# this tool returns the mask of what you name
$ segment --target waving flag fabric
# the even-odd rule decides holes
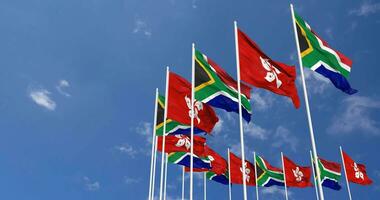
[[[204,152],[203,156],[204,158],[209,160],[212,168],[211,169],[211,170],[205,169],[203,170],[199,169],[195,170],[198,172],[205,171],[210,171],[218,175],[220,175],[226,173],[228,169],[227,161],[221,156],[209,147],[206,145],[204,148]],[[189,168],[185,168],[185,171],[190,171],[190,169]]]
[[[321,176],[320,178],[322,183],[322,186],[327,187],[334,190],[340,190],[341,188],[340,184],[339,186],[339,181],[341,177],[341,165],[338,163],[333,162],[329,161],[319,158],[319,160],[318,165],[320,170]]]
[[[166,153],[179,152],[190,152],[191,146],[191,140],[189,136],[185,135],[168,135],[170,136],[165,136],[165,151]],[[205,145],[206,139],[202,137],[198,136],[194,136],[194,154],[201,156],[203,156],[205,151]],[[162,148],[163,136],[158,136],[157,144],[158,146],[158,151],[162,151]]]
[[[261,157],[256,155],[256,160],[257,180],[257,185],[260,186],[269,187],[274,185],[283,186],[284,186],[284,175],[282,170],[278,168],[272,166],[265,160]]]
[[[212,180],[219,183],[226,185],[228,185],[229,181],[228,178],[228,174],[224,173],[219,175],[211,171],[207,172],[206,175],[207,179]]]
[[[231,183],[238,184],[243,184],[243,173],[242,162],[241,158],[237,157],[236,155],[231,152],[230,153],[230,168],[231,172],[230,173],[231,175],[230,180],[231,178]],[[245,164],[245,170],[246,184],[249,185],[253,186],[256,185],[255,180],[255,176],[254,165],[248,161],[246,159]]]
[[[168,162],[180,165],[187,167],[190,167],[191,153],[187,152],[173,152],[168,155]],[[193,169],[211,169],[210,161],[194,154],[193,155]]]
[[[247,83],[257,87],[266,89],[280,95],[287,96],[291,98],[295,107],[299,109],[300,103],[295,82],[296,78],[296,70],[294,66],[290,66],[273,60],[264,53],[255,42],[252,41],[245,33],[238,29],[238,44],[239,48],[240,70],[241,80]]]
[[[295,13],[296,26],[301,57],[303,66],[309,68],[314,71],[324,76],[329,79],[333,83],[335,87],[348,94],[354,94],[358,90],[352,89],[347,79],[351,70],[352,62],[350,59],[338,51],[333,49],[311,29],[310,25],[305,22],[299,15]]]
[[[310,167],[306,167],[300,166],[296,164],[291,160],[285,156],[284,157],[283,156],[286,179],[286,183],[288,187],[299,187],[303,188],[304,187],[309,187],[313,185],[310,181],[311,173],[311,169]]]
[[[210,105],[214,107],[220,108],[226,111],[239,113],[238,104],[238,97],[237,82],[226,72],[213,61],[201,52],[197,50],[195,52],[195,95],[197,100],[201,101]],[[241,89],[242,93],[241,97],[242,107],[242,114],[244,119],[249,122],[251,118],[250,91],[250,87],[246,86],[245,84],[241,84]]]
[[[185,134],[190,133],[190,125],[182,124],[173,120],[167,118],[166,123],[166,135],[179,134]],[[157,105],[157,117],[156,130],[156,134],[157,136],[161,136],[163,135],[164,113],[165,101],[165,97],[161,95],[158,96]],[[194,128],[194,133],[199,133],[204,132],[198,128]]]
[[[176,74],[170,71],[169,78],[169,90],[168,97],[169,101],[168,108],[168,118],[179,122],[185,124],[191,124],[191,120],[190,116],[191,112],[191,85],[188,81]],[[214,111],[210,106],[199,101],[194,101],[194,126],[208,133],[210,133],[215,125],[219,120]]]
[[[346,170],[346,175],[349,181],[355,183],[362,185],[368,185],[372,184],[372,180],[369,178],[367,174],[365,165],[357,163],[347,154],[343,151],[342,150],[343,156],[343,158]]]

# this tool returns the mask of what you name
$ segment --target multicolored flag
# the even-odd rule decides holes
[[[239,48],[240,70],[241,80],[247,83],[257,87],[266,89],[280,95],[287,96],[291,98],[295,107],[299,109],[300,103],[295,82],[296,78],[296,70],[294,66],[290,66],[273,60],[264,53],[255,42],[252,41],[245,33],[238,29],[238,44]]]
[[[207,179],[212,180],[219,183],[226,185],[230,184],[229,183],[228,175],[227,172],[223,174],[221,174],[219,175],[211,171],[208,171],[206,174]]]
[[[296,29],[297,29],[298,41],[303,66],[308,68],[324,76],[329,79],[333,83],[335,87],[348,94],[354,94],[358,90],[352,89],[347,79],[351,71],[352,61],[347,57],[338,51],[333,49],[329,46],[327,42],[322,39],[311,29],[310,25],[305,22],[299,15],[295,13]]]
[[[204,149],[204,153],[203,156],[204,158],[209,160],[212,168],[210,169],[212,170],[206,169],[199,169],[193,171],[200,172],[205,172],[210,171],[218,175],[221,175],[226,173],[228,169],[227,161],[221,156],[209,147],[206,145]],[[185,171],[188,172],[191,170],[189,168],[185,168]]]
[[[256,160],[257,180],[257,185],[260,186],[269,187],[274,185],[283,186],[284,186],[284,175],[282,170],[278,168],[272,166],[265,160],[261,157],[256,155]]]
[[[166,135],[181,134],[186,134],[190,132],[190,125],[183,124],[167,118],[166,123]],[[158,136],[162,136],[163,134],[164,115],[165,105],[165,97],[161,95],[158,96],[157,105],[157,116],[156,131],[156,135]],[[203,132],[203,131],[195,127],[194,129],[194,133],[199,133]]]
[[[190,152],[191,150],[191,140],[189,136],[179,134],[181,135],[173,135],[165,136],[165,151],[166,153],[179,152]],[[204,155],[205,151],[205,147],[206,139],[202,137],[198,136],[194,136],[194,144],[193,146],[194,154],[201,156]],[[162,150],[163,136],[158,136],[157,144],[158,150],[162,152]]]
[[[318,167],[319,165],[320,173],[320,178],[322,185],[322,186],[327,187],[334,190],[340,190],[341,188],[340,184],[339,186],[339,181],[341,177],[341,165],[338,163],[334,163],[336,162],[329,161],[319,158]]]
[[[168,155],[168,162],[175,164],[181,165],[186,167],[190,167],[191,153],[187,152],[173,152]],[[211,169],[211,165],[209,160],[198,156],[194,154],[193,155],[193,169]]]
[[[241,158],[237,157],[236,155],[231,152],[230,153],[230,175],[231,183],[238,184],[243,184],[243,171],[242,162]],[[245,162],[245,170],[246,184],[249,185],[253,186],[256,185],[255,180],[255,172],[254,165],[248,161],[246,159]]]
[[[311,174],[311,167],[306,167],[300,166],[296,164],[291,160],[285,156],[283,156],[284,165],[284,169],[286,177],[286,183],[288,187],[299,187],[303,188],[304,187],[309,187],[313,185],[310,181]]]
[[[238,101],[238,97],[237,82],[226,72],[213,61],[201,52],[197,50],[195,52],[195,95],[196,99],[203,102],[215,107],[223,109],[229,112],[239,112]],[[250,121],[251,117],[250,92],[251,88],[245,84],[241,84],[241,92],[242,114],[243,118],[248,122]]]
[[[346,171],[346,175],[349,181],[355,183],[362,185],[368,185],[372,184],[372,180],[369,178],[367,174],[365,165],[357,163],[347,154],[343,151],[342,151],[344,163]]]
[[[179,122],[185,124],[191,124],[191,120],[190,116],[191,112],[191,85],[188,81],[176,74],[170,71],[169,76],[169,90],[168,97],[169,101],[168,108],[167,112],[168,118]],[[194,126],[208,133],[210,133],[215,125],[219,120],[214,111],[209,105],[205,104],[200,101],[196,100],[194,103]]]

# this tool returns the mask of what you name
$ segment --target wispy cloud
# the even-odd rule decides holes
[[[134,147],[128,144],[122,144],[124,145],[115,146],[115,149],[121,153],[125,154],[132,158],[135,158],[135,155],[138,154],[138,151],[133,148]]]
[[[276,196],[274,195],[281,196],[279,195],[284,196],[285,196],[285,191],[282,186],[281,188],[279,187],[274,186],[272,187],[263,187],[261,191],[262,194],[265,195]],[[292,196],[292,194],[288,189],[288,197],[291,196]]]
[[[219,119],[219,120],[215,126],[213,130],[213,134],[214,132],[217,136],[223,129],[223,125],[224,121],[223,119]]]
[[[144,20],[140,19],[136,19],[135,22],[134,28],[133,29],[133,33],[136,34],[140,33],[149,38],[150,37],[152,36],[152,33],[147,24]]]
[[[136,184],[141,182],[141,178],[135,178],[129,177],[125,177],[124,180],[125,183],[128,184]]]
[[[83,176],[83,180],[85,185],[85,189],[89,191],[96,191],[100,189],[100,183],[97,181],[92,181],[89,177],[85,176],[84,178]]]
[[[304,69],[304,72],[305,78],[307,81],[308,91],[309,91],[314,94],[323,94],[329,86],[330,82],[330,80],[329,80],[318,73],[308,69]],[[301,79],[299,76],[298,80],[300,85],[303,83],[301,83]]]
[[[325,31],[324,31],[327,36],[331,39],[333,39],[333,31],[331,27],[327,28],[326,27]]]
[[[250,124],[244,124],[244,133],[251,137],[255,138],[256,139],[265,140],[269,137],[267,136],[271,133],[269,131],[256,124],[252,123],[248,123]]]
[[[153,135],[152,130],[153,132],[152,127],[152,123],[146,122],[142,122],[136,127],[135,131],[137,131],[135,132],[141,135],[147,139],[145,140],[151,144],[152,142],[152,133]]]
[[[274,100],[274,95],[267,92],[263,92],[259,90],[256,90],[251,93],[251,100],[253,103],[253,110],[262,111],[264,111],[271,107],[274,103],[275,99]]]
[[[350,14],[351,14],[359,16],[367,16],[371,14],[374,14],[380,11],[380,3],[376,2],[377,3],[373,3],[370,1],[363,1],[359,7],[355,9],[350,10],[349,13]]]
[[[56,87],[57,91],[62,95],[68,97],[72,96],[71,95],[63,90],[65,90],[65,89],[70,87],[70,85],[68,81],[66,80],[60,80],[57,86]]]
[[[350,96],[343,100],[343,107],[339,110],[341,110],[340,114],[333,117],[332,123],[328,129],[329,133],[338,135],[341,134],[345,134],[350,133],[356,130],[361,133],[369,133],[373,135],[379,135],[380,133],[379,123],[371,117],[374,110],[380,110],[380,100],[375,100],[371,98],[362,96],[354,96]]]
[[[195,9],[198,7],[197,4],[197,0],[192,0],[192,8]]]
[[[272,146],[278,148],[284,146],[288,146],[295,152],[298,145],[299,141],[288,129],[282,126],[278,126],[276,130],[274,136],[274,143],[272,143]]]
[[[42,88],[40,89],[31,89],[29,92],[29,97],[38,105],[47,109],[51,111],[53,111],[56,109],[56,105],[55,101],[53,101],[49,95],[50,95],[50,92],[47,90]]]

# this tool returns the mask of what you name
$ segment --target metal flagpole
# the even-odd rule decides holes
[[[155,184],[156,170],[157,150],[157,136],[155,136],[155,146],[154,153],[153,168],[152,186],[151,200],[155,199],[154,198],[155,188]]]
[[[283,170],[284,178],[284,182],[285,194],[286,200],[288,200],[288,194],[287,190],[286,175],[284,161],[283,152],[281,152],[281,157]]]
[[[206,172],[204,172],[204,200],[207,200],[207,193],[206,180]]]
[[[229,200],[232,200],[232,196],[231,185],[231,173],[230,158],[230,150],[228,147],[228,171],[229,187]]]
[[[350,188],[348,179],[347,175],[346,168],[343,155],[342,147],[340,145],[340,152],[343,165],[344,172],[347,186],[348,193],[349,195],[349,199],[352,200],[352,198]]]
[[[318,189],[318,185],[317,187],[318,183],[318,180],[314,177],[316,177],[314,168],[315,166],[314,161],[313,163],[312,151],[310,151],[310,157],[312,166],[312,170],[313,174],[314,182],[315,189],[317,200],[319,200]]]
[[[194,134],[194,109],[195,93],[194,91],[195,83],[195,45],[196,44],[192,43],[192,68],[191,87],[191,129],[191,148],[190,171],[190,200],[193,200],[193,156],[194,150],[193,146]]]
[[[257,153],[253,152],[254,156],[254,162],[255,176],[256,190],[256,200],[259,200],[259,193],[258,188],[259,186],[257,182],[257,169],[256,158],[256,154]]]
[[[185,181],[185,166],[183,166],[182,169],[182,200],[184,200],[184,195],[185,191],[184,187]]]
[[[169,80],[169,68],[168,66],[166,70],[166,74],[165,99],[165,103],[163,129],[162,149],[161,160],[161,168],[160,187],[160,191],[159,200],[163,200],[163,189],[164,173],[165,155],[165,146],[166,126],[167,112],[167,108],[169,99],[168,98]]]
[[[165,153],[165,158],[166,156],[165,161],[165,174],[164,178],[165,176],[164,181],[164,190],[163,199],[166,200],[166,195],[167,197],[166,193],[167,189],[166,191],[167,187],[167,176],[168,160],[168,155],[169,154]]]
[[[294,34],[296,42],[299,63],[299,67],[300,69],[303,88],[307,115],[310,134],[312,146],[314,160],[318,161],[317,151],[316,146],[314,135],[312,122],[310,110],[309,105],[308,96],[306,86],[303,69],[302,59],[300,54],[300,50],[297,32],[293,6],[294,5],[290,4],[292,17],[293,23]],[[324,200],[323,190],[319,180],[318,189],[319,189],[320,199]],[[320,171],[319,167],[316,167],[316,173],[318,177],[318,179],[320,179]]]
[[[242,113],[241,98],[241,93],[240,74],[240,64],[239,55],[238,40],[238,36],[237,23],[238,22],[234,21],[235,45],[236,59],[237,76],[238,90],[239,112],[239,119],[241,147],[242,162],[243,180],[243,186],[244,200],[247,200],[247,193],[246,180],[246,176],[245,171],[246,173],[245,158],[244,144],[243,125]]]
[[[156,132],[157,114],[157,108],[158,92],[158,88],[156,88],[155,101],[154,117],[153,126],[152,144],[151,157],[150,175],[149,184],[149,195],[148,199],[152,199],[152,191],[154,186],[153,181],[153,176],[156,174],[153,174],[153,169],[155,153],[155,144]]]

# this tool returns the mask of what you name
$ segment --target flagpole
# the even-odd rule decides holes
[[[340,152],[343,165],[344,172],[347,186],[349,197],[350,200],[352,200],[352,198],[350,188],[348,179],[347,175],[346,168],[343,155],[342,147],[340,145]]]
[[[256,200],[259,200],[259,193],[258,188],[259,186],[257,182],[257,171],[256,156],[256,152],[253,152],[254,156],[254,162],[255,176],[256,190]]]
[[[185,166],[183,166],[182,169],[182,200],[184,200],[184,196],[185,190],[184,186],[185,182],[184,184],[185,180]]]
[[[166,200],[166,195],[167,197],[166,193],[167,189],[166,191],[167,187],[167,176],[168,160],[168,153],[165,153],[165,158],[166,156],[165,161],[165,171],[164,186],[164,194],[163,199]]]
[[[193,200],[193,158],[194,148],[193,144],[194,138],[194,106],[195,94],[194,90],[195,82],[195,60],[194,62],[195,56],[195,45],[196,44],[192,43],[192,68],[191,87],[191,148],[190,171],[190,200]]]
[[[169,79],[169,67],[167,67],[166,70],[166,74],[165,99],[164,119],[163,126],[163,133],[162,146],[161,163],[161,167],[160,186],[160,191],[159,200],[163,200],[163,189],[164,173],[165,155],[165,145],[166,127],[167,111],[168,101],[169,101],[168,97]]]
[[[156,133],[157,115],[157,110],[158,92],[158,88],[156,88],[155,101],[154,118],[153,122],[152,141],[151,159],[150,173],[149,186],[149,195],[148,199],[152,200],[152,193],[154,185],[153,182],[153,178],[154,174],[153,174],[154,156],[156,152],[155,151],[155,143]]]
[[[284,162],[283,152],[281,152],[281,157],[283,170],[284,176],[284,182],[285,194],[286,200],[288,200],[287,184],[286,181],[286,174]]]
[[[317,179],[316,178],[314,167],[315,167],[315,163],[313,161],[312,152],[310,149],[310,156],[312,167],[313,176],[314,180],[314,185],[316,194],[317,200],[319,200],[318,190],[318,186],[317,185],[319,184]]]
[[[207,200],[207,193],[206,180],[206,172],[204,172],[204,200]]]
[[[230,158],[230,150],[228,147],[228,171],[229,187],[229,200],[232,200],[232,196],[231,185],[231,173]]]
[[[240,74],[240,66],[239,53],[238,40],[237,23],[238,22],[234,21],[235,45],[236,59],[237,77],[238,91],[239,111],[239,119],[240,133],[240,137],[242,161],[243,181],[243,186],[244,200],[247,200],[247,188],[246,186],[245,161],[244,141],[243,128],[242,110],[241,103],[241,93]]]
[[[292,17],[294,33],[297,49],[299,63],[299,67],[300,69],[302,82],[304,94],[305,103],[306,107],[308,122],[311,140],[313,153],[314,160],[318,162],[318,159],[316,146],[313,129],[312,120],[309,105],[308,96],[304,75],[303,66],[300,53],[300,49],[299,44],[297,32],[293,6],[294,5],[290,4]],[[320,179],[320,170],[318,166],[316,168],[317,179],[318,177],[319,182],[318,186],[320,198],[321,200],[325,200],[324,199],[323,191]]]
[[[154,198],[155,188],[155,184],[156,170],[157,154],[157,136],[155,136],[155,147],[154,154],[153,169],[152,185],[152,189],[151,200],[155,199]]]

